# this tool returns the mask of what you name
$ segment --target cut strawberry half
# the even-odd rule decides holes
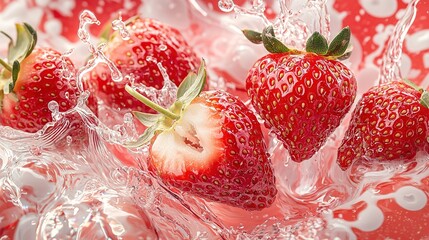
[[[200,92],[204,88],[205,78],[204,62],[197,75],[191,73],[178,88],[177,100],[169,109],[165,109],[155,104],[127,85],[126,90],[132,95],[161,114],[153,114],[134,112],[135,116],[149,128],[145,132],[136,143],[130,143],[130,147],[139,146],[150,142],[148,164],[149,170],[158,175],[165,184],[206,199],[223,203],[249,210],[259,210],[270,206],[274,201],[277,191],[275,187],[275,180],[260,126],[254,114],[237,98],[223,91]]]

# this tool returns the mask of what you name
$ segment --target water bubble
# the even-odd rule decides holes
[[[54,120],[58,120],[59,118],[60,113],[59,109],[59,105],[58,102],[54,101],[50,101],[48,104],[48,108],[51,112],[52,113],[52,117]]]
[[[70,145],[71,145],[73,138],[71,136],[67,136],[66,139],[67,144]]]
[[[233,1],[234,0],[219,0],[218,5],[218,6],[222,11],[226,12],[230,12],[234,10],[235,5]]]
[[[158,62],[157,59],[151,56],[147,56],[146,59],[146,61],[156,63]]]
[[[165,51],[167,48],[167,46],[163,44],[159,45],[159,50],[161,51]]]

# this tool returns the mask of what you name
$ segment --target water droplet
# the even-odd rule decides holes
[[[58,89],[62,89],[64,85],[65,84],[61,81],[57,81],[56,86]]]
[[[60,118],[59,104],[55,101],[51,101],[48,103],[48,107],[52,114],[50,115],[52,115],[52,119],[56,121]]]
[[[234,8],[235,6],[233,1],[231,0],[219,0],[218,5],[221,10],[225,12],[232,12],[230,11],[234,10]]]
[[[67,136],[66,139],[67,144],[70,145],[71,145],[72,141],[73,140],[71,136]]]
[[[48,103],[48,107],[50,111],[54,113],[55,112],[59,112],[59,104],[55,101],[51,101]]]
[[[123,40],[129,40],[130,38],[130,34],[128,30],[127,31],[125,23],[122,20],[121,13],[119,13],[119,15],[118,19],[112,21],[112,29],[118,31],[120,35]]]
[[[157,59],[151,56],[147,56],[146,59],[146,61],[156,63],[159,61],[155,60]]]
[[[159,45],[159,50],[161,51],[165,51],[167,48],[167,46],[163,44]]]

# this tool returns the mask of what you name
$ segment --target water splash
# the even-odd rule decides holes
[[[238,14],[255,16],[261,19],[265,26],[273,25],[274,29],[277,38],[287,45],[301,50],[305,48],[306,41],[313,32],[317,31],[329,39],[330,33],[330,18],[327,6],[327,0],[307,0],[303,1],[295,0],[277,0],[280,7],[280,12],[276,18],[270,21],[265,15],[266,5],[265,1],[259,0],[253,0],[250,8],[241,7],[237,5],[231,0],[219,0],[219,6],[223,11],[228,12],[233,10]]]
[[[133,75],[126,76],[132,87],[139,92],[143,94],[147,97],[152,101],[163,107],[168,107],[172,105],[176,99],[177,87],[170,79],[165,68],[163,66],[161,62],[157,62],[155,58],[148,56],[146,60],[156,63],[158,68],[162,75],[164,81],[162,89],[157,89],[153,87],[149,87],[142,83],[140,84],[136,83]]]
[[[130,38],[130,34],[126,27],[126,24],[122,21],[122,17],[120,12],[119,15],[118,19],[112,21],[112,29],[118,31],[120,35],[123,40],[129,40]]]
[[[403,79],[400,69],[400,62],[402,55],[403,43],[408,32],[415,19],[417,11],[417,5],[420,0],[414,0],[409,3],[406,9],[404,14],[401,18],[397,23],[388,41],[387,49],[383,56],[383,60],[378,81],[378,84],[389,83],[387,82]]]
[[[88,73],[92,70],[100,63],[105,63],[110,70],[111,77],[114,82],[121,82],[123,77],[121,73],[113,62],[108,58],[104,55],[103,50],[106,45],[105,43],[102,43],[97,46],[90,42],[90,34],[87,29],[87,25],[93,24],[100,25],[100,23],[94,14],[88,10],[84,10],[79,17],[80,21],[78,32],[79,39],[85,44],[87,45],[89,51],[92,55],[85,65],[78,70],[76,74],[77,78],[77,85],[81,92],[85,91],[84,90],[83,83],[83,76]]]

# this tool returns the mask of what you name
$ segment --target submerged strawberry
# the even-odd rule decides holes
[[[329,46],[326,39],[317,32],[308,39],[305,52],[289,49],[274,37],[273,27],[268,27],[261,33],[248,30],[243,31],[247,38],[255,43],[263,43],[266,49],[271,53],[259,59],[249,71],[246,81],[247,92],[256,110],[265,121],[265,125],[273,131],[289,152],[292,160],[298,162],[308,159],[314,155],[323,145],[329,136],[339,125],[341,120],[349,110],[356,96],[356,81],[352,72],[343,64],[338,59],[347,57],[350,53],[346,52],[350,38],[350,30],[346,27],[335,37]]]
[[[150,152],[148,162],[149,170],[160,176],[163,182],[179,189],[210,200],[227,204],[249,210],[259,210],[270,206],[273,202],[277,193],[272,167],[269,159],[259,123],[251,111],[237,98],[223,91],[207,92],[200,93],[204,85],[205,77],[205,70],[202,64],[197,76],[191,73],[178,88],[177,101],[168,109],[164,109],[147,100],[146,98],[127,86],[126,90],[135,97],[162,114],[151,114],[135,112],[135,116],[141,120],[144,124],[150,126],[142,137],[135,145],[139,146],[150,140]]]
[[[428,96],[426,92],[415,86],[398,81],[392,82],[373,87],[363,95],[352,115],[351,122],[339,149],[337,161],[340,167],[345,170],[355,161],[364,157],[370,160],[384,161],[403,160],[410,160],[414,159],[418,151],[425,151],[429,153],[428,133],[429,121]]]
[[[75,80],[64,79],[61,73],[63,65],[63,60],[60,53],[55,50],[48,48],[35,48],[37,37],[36,33],[30,25],[25,24],[16,24],[17,32],[17,39],[16,44],[10,43],[7,62],[0,59],[0,63],[3,68],[0,74],[0,104],[1,108],[0,123],[13,128],[32,133],[44,128],[45,124],[52,121],[52,113],[48,106],[51,101],[56,101],[59,107],[59,111],[64,112],[76,106],[80,92],[78,90]],[[75,119],[70,119],[71,136],[76,140],[82,140],[81,127],[81,123],[76,123]],[[91,98],[88,105],[92,110],[96,110],[97,105]],[[65,58],[66,63],[73,67],[70,59]]]
[[[161,63],[166,70],[171,81],[178,86],[190,71],[196,71],[199,61],[191,47],[187,43],[178,30],[157,21],[150,19],[145,19],[137,16],[128,20],[125,27],[130,34],[130,39],[124,40],[119,33],[115,32],[108,40],[105,50],[105,54],[118,68],[122,74],[127,75],[133,74],[134,80],[134,85],[143,85],[157,89],[161,89],[165,83],[162,74],[159,69],[157,62]],[[110,71],[107,66],[103,65],[98,67],[91,72],[88,84],[91,90],[96,92],[99,98],[103,100],[106,105],[119,110],[123,109],[128,110],[130,109],[147,112],[152,110],[125,92],[124,87],[131,82],[125,78],[122,82],[114,82],[111,77]]]

